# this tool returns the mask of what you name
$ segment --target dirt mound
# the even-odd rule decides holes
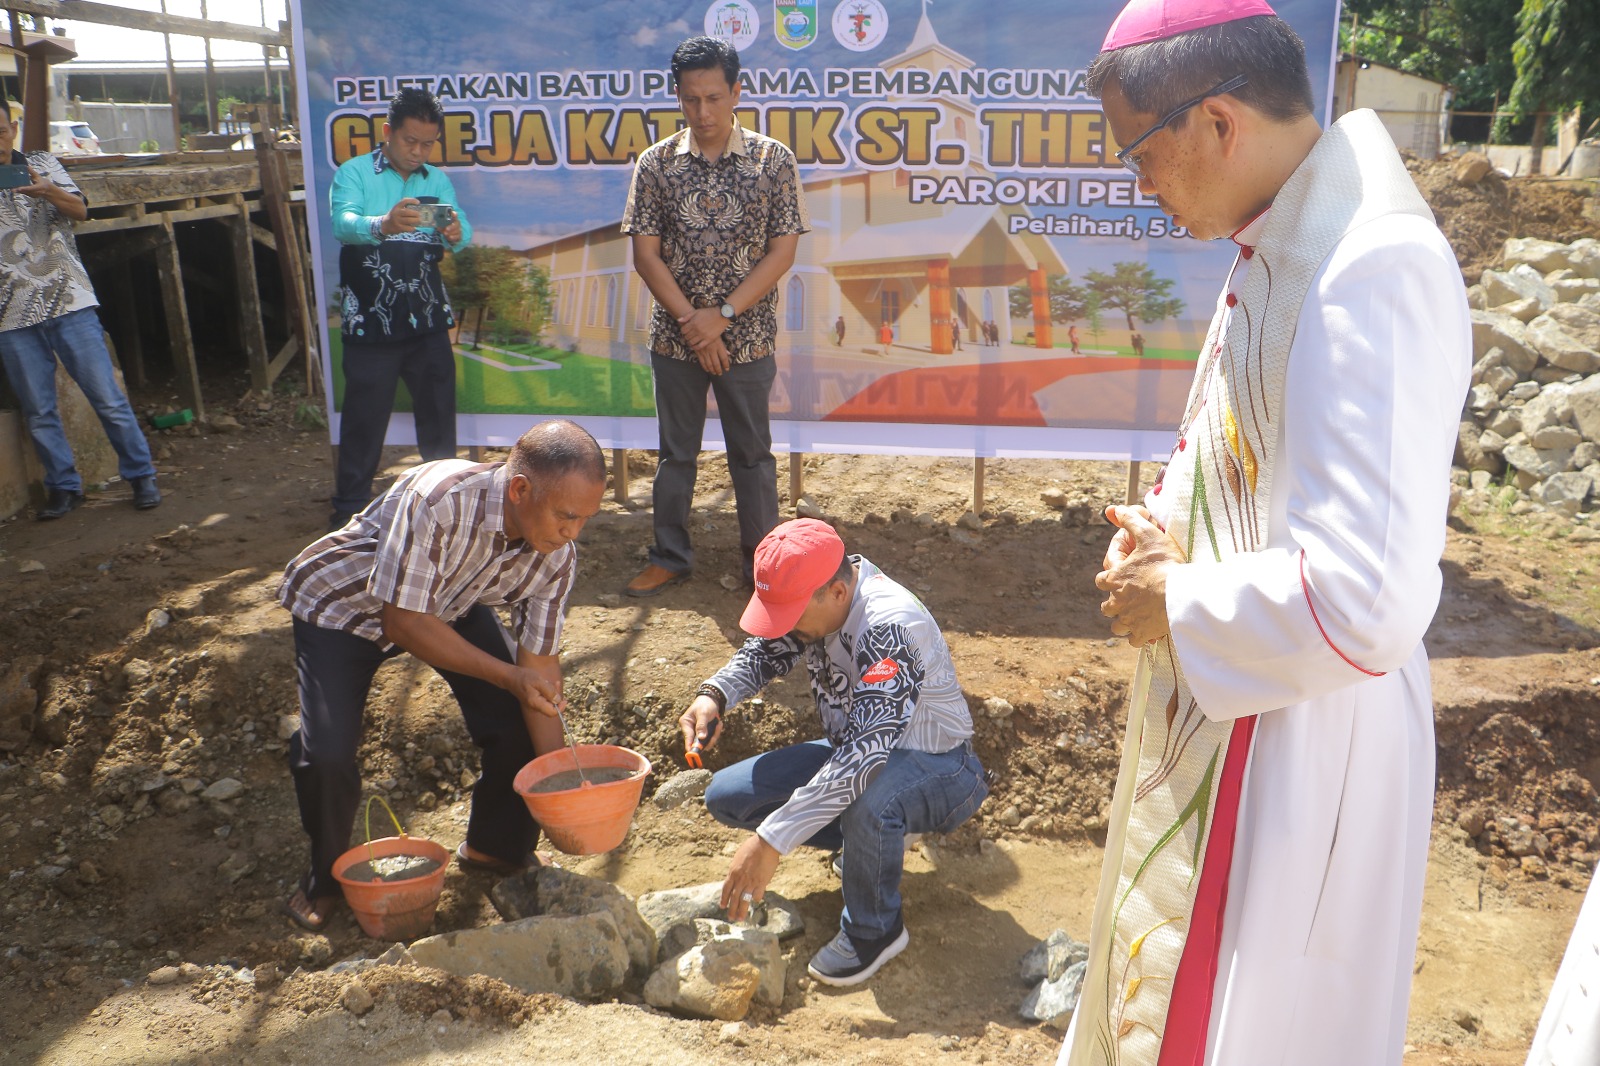
[[[339,1006],[344,989],[353,981],[358,981],[378,1004],[390,999],[404,1013],[429,1019],[443,1009],[455,1018],[493,1026],[517,1026],[554,1009],[563,1002],[558,996],[525,994],[495,979],[479,975],[462,977],[431,969],[381,965],[362,971],[359,975],[299,972],[290,977],[276,993],[278,1005],[307,1014]]]
[[[1600,237],[1600,218],[1596,214],[1593,184],[1540,178],[1507,178],[1493,170],[1475,185],[1462,185],[1454,176],[1455,160],[1445,156],[1431,161],[1407,157],[1407,167],[1455,251],[1467,284],[1475,284],[1484,270],[1499,266],[1505,240],[1512,237],[1535,238],[1568,243],[1583,237]]]

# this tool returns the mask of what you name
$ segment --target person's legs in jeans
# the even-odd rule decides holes
[[[481,750],[482,774],[474,787],[467,831],[467,845],[473,850],[511,864],[522,864],[537,842],[539,829],[522,798],[513,789],[513,778],[536,754],[519,702],[511,693],[482,679],[441,670],[460,706],[470,737]],[[455,631],[475,647],[504,662],[515,662],[513,649],[492,608],[478,604],[452,624]]]
[[[816,740],[785,747],[747,759],[716,772],[704,795],[707,812],[720,823],[735,828],[755,829],[769,815],[789,799],[793,792],[810,781],[831,755],[833,748],[826,740]],[[821,829],[805,843],[831,851],[840,848],[844,840],[836,821]]]
[[[150,448],[125,393],[117,381],[101,323],[95,310],[89,307],[49,320],[42,324],[45,335],[68,373],[83,392],[95,411],[119,459],[119,473],[125,482],[155,474]]]
[[[448,330],[415,338],[401,362],[400,374],[410,392],[419,453],[424,462],[457,457],[456,404],[456,364]]]
[[[659,434],[659,461],[653,484],[653,518],[654,542],[649,553],[649,562],[677,574],[693,570],[693,553],[687,526],[694,490],[705,419],[707,387],[714,379],[696,363],[652,354],[652,362],[655,402]]]
[[[83,486],[58,412],[56,386],[56,359],[42,325],[0,331],[0,358],[11,386],[19,396],[26,425],[43,469],[45,489],[81,493]]]
[[[356,755],[363,729],[364,705],[375,669],[386,659],[398,653],[398,648],[386,654],[375,642],[341,631],[321,628],[296,618],[292,621],[301,722],[289,745],[289,761],[304,828],[311,841],[311,867],[301,886],[309,902],[339,895],[340,889],[332,874],[333,862],[348,848],[361,788]]]
[[[335,516],[341,519],[362,511],[372,498],[372,482],[379,465],[384,439],[394,402],[402,355],[397,349],[405,343],[352,344],[347,338],[343,346],[342,363],[345,387],[340,417],[339,447],[332,507]]]
[[[776,376],[776,357],[768,357],[748,363],[737,364],[711,381],[727,450],[727,463],[734,490],[740,530],[744,578],[752,580],[754,551],[766,534],[778,524],[778,509],[775,459],[772,452],[769,407],[770,392]]]
[[[937,755],[905,749],[892,750],[885,765],[840,819],[843,836],[843,913],[840,925],[863,956],[873,955],[884,943],[898,936],[902,928],[900,883],[902,879],[906,833],[950,832],[973,814],[989,792],[983,770],[969,743]]]

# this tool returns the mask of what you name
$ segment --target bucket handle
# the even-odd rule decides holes
[[[366,843],[370,862],[375,862],[375,857],[372,852],[371,807],[374,801],[381,803],[384,809],[389,815],[401,837],[406,837],[407,835],[397,816],[388,802],[381,795],[374,793],[368,800],[365,806],[365,823]]]

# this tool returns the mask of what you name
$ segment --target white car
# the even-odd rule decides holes
[[[102,154],[99,139],[85,122],[77,121],[52,121],[50,150],[52,154],[59,156]]]

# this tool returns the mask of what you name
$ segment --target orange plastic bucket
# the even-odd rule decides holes
[[[401,835],[372,840],[351,849],[340,856],[333,865],[334,878],[340,883],[345,898],[363,931],[372,938],[389,941],[410,940],[425,934],[432,924],[451,856],[446,849],[430,840],[406,836],[396,817],[395,824]],[[394,856],[405,856],[436,860],[436,869],[420,876],[396,880],[356,880],[345,875],[358,864]],[[370,799],[368,805],[368,833],[370,837]]]
[[[612,850],[624,840],[641,797],[643,783],[651,768],[650,762],[637,752],[615,745],[576,745],[576,757],[572,748],[563,748],[540,756],[523,767],[512,784],[552,844],[564,853],[577,855],[594,854]],[[580,768],[585,771],[603,769],[624,769],[630,771],[628,778],[547,792],[534,791],[536,785],[544,779]]]

